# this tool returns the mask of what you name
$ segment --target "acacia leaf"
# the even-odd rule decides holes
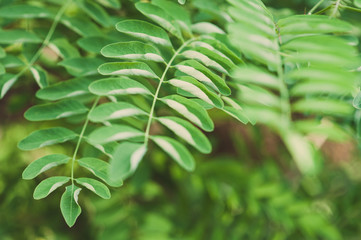
[[[66,187],[66,189],[61,198],[60,205],[61,212],[68,226],[71,227],[75,224],[76,220],[79,216],[81,213],[81,208],[78,202],[78,197],[81,190],[82,189],[78,187],[72,184],[72,185]]]
[[[126,102],[110,102],[108,103],[102,104],[98,106],[90,113],[89,118],[91,121],[96,122],[100,122],[117,119],[133,116],[142,115],[146,115],[148,114],[134,105]]]
[[[40,158],[36,160],[29,164],[23,172],[22,174],[22,178],[25,179],[32,179],[34,178],[43,172],[47,171],[51,168],[64,164],[66,164],[70,159],[71,158],[63,154],[52,154]]]
[[[78,135],[74,132],[68,129],[61,127],[53,127],[55,128],[51,128],[39,130],[33,132],[28,136],[19,142],[18,147],[22,150],[31,150],[54,144],[61,143],[71,140],[77,137]]]
[[[70,180],[70,177],[60,176],[56,176],[54,177],[50,177],[46,179],[39,183],[35,189],[33,194],[33,198],[38,200],[46,197],[51,193],[66,183]]]
[[[112,78],[102,79],[95,82],[90,85],[89,88],[90,92],[97,95],[101,96],[118,95],[124,95],[139,94],[152,95],[152,94],[147,87],[146,87],[142,84],[134,80],[124,77],[120,77],[118,78]]]
[[[110,192],[107,186],[104,184],[94,179],[88,178],[76,178],[75,181],[79,184],[85,187],[99,196],[104,199],[109,199],[111,196]]]

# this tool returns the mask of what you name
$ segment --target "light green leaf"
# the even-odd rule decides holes
[[[38,159],[29,164],[23,172],[22,174],[22,178],[25,179],[32,179],[34,178],[43,172],[49,170],[49,169],[60,165],[65,164],[71,159],[67,156],[62,154],[51,154],[53,155],[48,155]]]
[[[361,0],[354,0],[354,3],[356,7],[361,8]]]
[[[100,74],[105,75],[113,75],[132,76],[137,76],[153,78],[158,78],[158,77],[147,64],[140,62],[114,62],[110,63],[106,63],[99,66],[98,70]]]
[[[6,71],[4,66],[0,63],[0,75],[6,74],[5,73]]]
[[[113,157],[110,163],[110,179],[113,181],[118,181],[123,180],[130,176],[137,168],[140,162],[144,156],[147,150],[146,146],[143,144],[137,143],[123,142],[118,145],[114,152]]]
[[[98,2],[106,7],[114,8],[115,9],[119,9],[121,6],[120,1],[118,0],[97,0]]]
[[[1,30],[0,28],[0,44],[6,44],[25,43],[40,43],[41,41],[41,39],[34,34],[34,33],[23,30],[18,29],[8,30]]]
[[[111,21],[109,16],[105,10],[93,1],[85,0],[78,0],[76,2],[83,11],[87,13],[89,17],[90,17],[98,23],[105,27],[107,27],[111,25]]]
[[[210,87],[224,95],[228,95],[232,94],[230,89],[225,82],[226,81],[201,64],[194,60],[186,60],[176,65],[175,68],[181,72],[182,72],[196,79],[206,85]]]
[[[89,93],[88,88],[88,86],[92,83],[93,79],[87,78],[75,78],[77,79],[73,79],[56,83],[52,85],[37,91],[36,96],[41,99],[49,100],[53,100],[51,101],[67,98],[75,97]]]
[[[234,108],[229,106],[225,106],[222,110],[228,114],[229,115],[241,122],[241,123],[246,124],[250,121],[249,120],[247,116],[244,112],[244,111],[237,109]]]
[[[82,158],[78,160],[77,159],[78,164],[92,173],[92,174],[105,182],[109,185],[113,187],[119,187],[123,185],[123,181],[122,180],[116,181],[110,181],[108,172],[110,168],[110,165],[106,162],[102,160],[95,158]]]
[[[7,54],[4,58],[0,59],[0,61],[5,67],[6,68],[12,68],[17,67],[24,66],[24,62],[17,57],[16,56]]]
[[[103,56],[111,58],[116,58],[128,60],[141,60],[159,62],[164,62],[164,59],[160,55],[157,49],[150,45],[140,42],[134,41],[129,42],[121,42],[110,44],[101,49],[101,53]]]
[[[88,108],[81,103],[75,100],[63,100],[55,103],[50,103],[39,105],[34,106],[27,110],[24,115],[25,118],[30,121],[37,121],[52,120],[57,119],[64,118],[88,112]]]
[[[86,51],[96,53],[100,53],[101,49],[106,45],[113,43],[114,41],[105,37],[101,36],[91,36],[89,37],[85,37],[78,40],[77,43],[79,46],[80,47]]]
[[[152,42],[156,44],[168,47],[172,47],[172,45],[168,36],[166,32],[161,28],[147,22],[138,20],[125,20],[118,23],[117,22],[116,29],[120,32],[125,33],[132,36],[139,38],[147,42]]]
[[[187,76],[182,76],[184,77],[180,77],[169,80],[168,82],[172,85],[180,89],[189,93],[193,96],[197,97],[207,103],[211,105],[220,108],[224,107],[223,106],[223,102],[218,95],[211,91],[201,83],[194,79],[194,78]]]
[[[96,180],[89,178],[78,178],[74,180],[79,184],[85,187],[99,196],[104,199],[109,199],[111,196],[110,192],[107,186],[100,182]]]
[[[147,113],[135,106],[129,103],[125,102],[109,102],[111,103],[106,103],[98,106],[90,113],[89,118],[91,121],[96,122],[102,122],[110,120],[133,116],[142,115],[147,115]]]
[[[0,58],[2,58],[6,57],[6,50],[5,52],[4,48],[0,47]]]
[[[44,180],[38,184],[34,191],[33,198],[38,200],[46,197],[51,193],[66,183],[70,180],[70,177],[60,176],[56,176],[54,177],[50,177]]]
[[[341,33],[348,32],[352,30],[352,25],[344,21],[324,15],[295,15],[290,17],[284,18],[278,21],[278,26],[282,35],[293,34],[291,35],[302,34],[309,34],[313,33],[317,34],[326,33],[335,33],[339,32]]]
[[[96,24],[95,24],[88,18],[68,17],[63,15],[60,20],[62,24],[63,24],[78,34],[84,37],[91,36],[100,36],[103,34]]]
[[[225,34],[225,33],[222,29],[215,25],[211,23],[207,22],[198,22],[200,23],[193,24],[191,28],[192,28],[192,31],[202,35],[203,34],[210,34],[214,33]]]
[[[70,185],[72,186],[67,186],[65,191],[61,198],[60,205],[61,211],[64,218],[68,226],[71,227],[75,224],[76,220],[79,216],[81,213],[81,208],[78,203],[78,196],[81,190],[82,189],[74,185]]]
[[[187,51],[182,52],[182,56],[183,56],[189,59],[194,59],[198,61],[204,65],[206,67],[211,68],[222,73],[227,74],[228,74],[228,71],[220,64],[218,62],[211,59],[206,55],[198,51],[191,50],[187,50]],[[206,49],[207,50],[211,52],[210,50]],[[215,53],[214,55],[216,55]]]
[[[135,4],[135,7],[143,14],[153,21],[161,26],[176,37],[180,39],[183,39],[181,32],[178,25],[177,25],[176,21],[161,8],[152,4],[148,3],[139,2]]]
[[[13,85],[14,85],[18,78],[17,79],[17,75],[5,73],[6,74],[1,75],[0,78],[0,99],[3,98]]]
[[[48,46],[51,49],[58,55],[62,58],[64,59],[75,58],[79,58],[80,56],[80,54],[77,48],[72,45],[67,39],[63,38],[58,38],[53,40],[52,40]]]
[[[65,59],[58,64],[64,67],[65,67],[69,74],[70,74],[76,77],[93,75],[98,74],[98,66],[104,63],[104,60],[97,58],[84,58],[81,57],[77,58],[73,58]]]
[[[35,80],[41,89],[42,88],[47,87],[49,85],[47,79],[47,73],[39,66],[34,66],[30,68],[30,70]]]
[[[162,136],[152,136],[151,139],[162,149],[174,160],[182,167],[186,170],[189,171],[193,171],[195,167],[195,163],[193,157],[190,153],[182,144],[175,140],[171,138]]]
[[[46,146],[64,142],[71,140],[77,137],[78,135],[72,131],[62,127],[56,127],[52,128],[39,130],[33,132],[28,136],[26,138],[19,142],[18,147],[22,150],[30,150],[40,148]]]
[[[301,172],[305,174],[314,174],[316,170],[315,156],[315,152],[313,147],[312,146],[307,140],[305,137],[295,132],[290,131],[286,131],[287,134],[283,136],[284,143],[285,143],[292,156]]]
[[[189,120],[201,128],[206,131],[211,131],[214,129],[214,125],[207,112],[204,108],[197,103],[193,101],[183,97],[176,95],[172,95],[159,99],[163,102]]]
[[[152,95],[148,88],[147,88],[142,84],[134,80],[124,77],[120,77],[118,78],[114,78],[102,79],[95,82],[90,85],[89,88],[90,92],[94,94],[102,96],[117,95],[128,95],[137,94]]]
[[[243,84],[245,83],[248,84],[256,84],[258,85],[267,87],[275,90],[279,90],[279,79],[275,76],[271,74],[270,74],[262,69],[253,65],[248,65],[246,66],[242,66],[235,68],[234,72],[232,74],[232,78],[237,81]]]
[[[126,125],[114,125],[116,124],[109,126],[105,126],[98,128],[91,133],[88,137],[88,141],[92,144],[104,144],[110,142],[124,140],[136,137],[142,136],[145,134],[137,129],[130,127]]]
[[[39,7],[31,5],[22,4],[19,4],[15,5],[10,5],[0,8],[0,17],[7,18],[19,19],[38,18],[48,18],[53,16],[54,15],[45,8]]]
[[[184,5],[186,2],[186,0],[178,0],[178,3]]]
[[[212,147],[209,141],[205,135],[197,128],[190,123],[189,122],[177,117],[160,117],[156,119],[162,124],[172,131],[177,135],[183,139],[189,144],[196,148],[199,151],[206,154],[211,152],[212,148]]]
[[[152,4],[153,4],[159,7],[172,16],[184,32],[185,32],[189,35],[191,35],[191,31],[190,28],[191,24],[191,20],[189,12],[184,8],[173,2],[165,0],[152,0]]]
[[[361,92],[360,90],[354,99],[353,102],[353,106],[357,109],[361,109]]]
[[[354,110],[354,109],[351,104],[349,104],[340,100],[330,99],[311,98],[307,99],[303,99],[296,102],[292,105],[292,107],[293,111],[303,113],[318,114],[339,115],[343,115],[347,116],[351,114]]]

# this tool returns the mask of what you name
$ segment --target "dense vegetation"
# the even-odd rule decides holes
[[[186,2],[172,0],[133,1],[105,0],[30,1],[2,0],[0,4],[0,84],[1,110],[0,141],[0,239],[336,239],[357,239],[360,234],[359,188],[361,103],[360,80],[361,62],[359,42],[361,35],[361,2],[344,0],[297,1],[221,0],[190,0]]]

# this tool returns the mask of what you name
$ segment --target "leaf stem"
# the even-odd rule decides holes
[[[78,139],[77,144],[72,157],[71,174],[71,178],[72,184],[73,186],[74,178],[74,167],[75,161],[80,145],[80,144],[82,140],[86,129],[89,122],[89,116],[92,112],[98,103],[100,98],[101,97],[97,97],[88,113],[85,121]]]
[[[158,99],[159,92],[163,82],[164,82],[166,75],[173,62],[180,52],[190,43],[196,39],[194,38],[192,38],[183,43],[173,55],[169,62],[168,62],[164,71],[161,77],[155,93],[154,96],[150,112],[148,120],[146,127],[144,141],[145,146],[147,146],[149,138],[149,134],[152,121],[154,117],[154,112],[156,103]]]
[[[315,4],[313,8],[308,12],[308,15],[311,15],[324,1],[325,0],[321,0],[316,4]]]

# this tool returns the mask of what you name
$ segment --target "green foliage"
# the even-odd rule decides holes
[[[72,228],[82,212],[81,207],[88,209],[89,201],[79,192],[84,188],[104,199],[110,199],[111,193],[107,186],[120,187],[127,178],[148,167],[161,156],[171,159],[179,166],[189,172],[194,171],[200,157],[193,149],[203,154],[210,154],[215,141],[206,132],[217,130],[218,118],[223,114],[241,124],[262,124],[271,128],[282,140],[298,169],[305,178],[319,174],[322,166],[319,147],[311,140],[311,136],[339,141],[350,138],[353,133],[352,119],[356,108],[360,109],[360,93],[355,93],[359,77],[357,71],[361,65],[354,28],[351,23],[337,18],[346,10],[359,11],[347,1],[336,1],[314,14],[324,1],[317,2],[307,15],[286,14],[279,16],[277,11],[268,9],[260,0],[231,0],[218,6],[227,8],[227,12],[222,14],[214,1],[207,7],[199,0],[185,7],[173,1],[161,0],[127,2],[125,9],[117,0],[68,0],[61,4],[51,0],[42,2],[24,1],[5,1],[0,7],[0,98],[7,99],[22,81],[32,78],[38,86],[36,105],[29,108],[24,115],[26,120],[36,122],[48,122],[18,143],[19,149],[42,151],[40,156],[26,167],[22,175],[24,179],[43,178],[34,190],[33,199],[43,199],[60,187],[66,187],[60,201],[60,209],[67,225]],[[189,184],[198,195],[217,199],[231,211],[211,233],[204,232],[205,227],[219,217],[216,212],[210,221],[202,219],[186,237],[217,239],[269,238],[276,239],[295,238],[300,230],[302,236],[309,238],[341,239],[339,232],[320,214],[311,209],[307,200],[299,200],[289,188],[268,181],[261,173],[237,172],[235,162],[215,161],[194,174],[196,183]],[[246,222],[240,228],[232,222],[237,211],[244,211],[247,219],[259,218],[264,213],[268,218],[260,223],[267,233],[255,231],[253,236],[249,235]],[[155,221],[164,226],[165,231],[152,237],[168,239],[174,235],[169,224],[175,217],[167,211],[166,216],[150,215],[147,223]],[[73,149],[66,152],[35,150],[66,142],[65,146]],[[195,202],[183,185],[178,187],[186,201]],[[228,175],[232,181],[223,185],[216,174],[223,168],[220,174]],[[237,176],[242,176],[243,181],[250,182],[249,186],[237,185]],[[361,121],[357,110],[355,120],[357,135]],[[146,239],[149,226],[136,239]],[[276,228],[286,230],[284,234],[274,230],[268,223],[275,224]],[[281,175],[277,170],[265,168],[273,176]],[[132,238],[132,234],[125,228],[123,237]],[[280,218],[298,220],[288,224]],[[171,173],[176,182],[177,176],[186,173]],[[209,210],[201,208],[200,217]],[[166,166],[172,162],[162,161],[161,165]],[[359,8],[360,3],[355,0],[354,5]]]

